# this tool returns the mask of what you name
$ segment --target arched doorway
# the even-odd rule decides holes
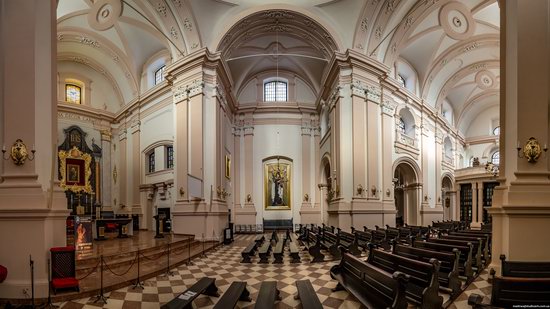
[[[395,168],[393,181],[394,183],[394,194],[396,210],[397,210],[396,217],[396,226],[401,226],[406,223],[412,225],[417,225],[419,216],[418,211],[418,201],[420,194],[420,186],[414,168],[409,164],[405,162],[401,162]]]
[[[329,203],[328,198],[328,192],[332,190],[332,185],[331,170],[330,161],[328,156],[324,156],[321,162],[321,168],[319,188],[321,191],[321,199],[320,204],[321,210],[321,222],[327,224],[329,223],[328,206]]]
[[[443,220],[453,220],[453,214],[455,198],[454,199],[455,192],[453,189],[453,182],[451,178],[447,175],[442,178],[442,192],[441,197],[442,195],[443,216]]]

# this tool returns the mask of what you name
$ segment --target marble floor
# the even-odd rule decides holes
[[[362,308],[361,304],[352,296],[345,291],[332,292],[331,289],[336,286],[336,282],[330,278],[329,270],[338,261],[330,261],[322,263],[311,263],[307,252],[301,252],[302,262],[298,264],[291,264],[289,257],[285,255],[285,264],[258,264],[258,256],[254,257],[252,264],[240,264],[240,253],[247,244],[254,239],[256,235],[237,235],[234,243],[228,246],[223,246],[207,253],[207,257],[195,258],[190,266],[183,265],[172,270],[174,274],[169,276],[162,275],[143,281],[144,289],[122,288],[105,294],[108,298],[106,303],[94,303],[94,297],[90,297],[56,304],[66,309],[79,308],[157,308],[180,294],[202,277],[206,276],[216,278],[216,284],[222,294],[233,281],[246,281],[253,302],[238,302],[238,308],[252,308],[262,281],[277,281],[282,300],[277,303],[277,308],[301,308],[300,301],[293,298],[296,291],[295,280],[309,279],[317,293],[321,302],[325,308]],[[475,293],[486,295],[490,295],[490,287],[486,270],[447,308],[468,308],[467,299],[470,294]],[[211,308],[216,302],[218,298],[201,295],[194,301],[194,308]]]

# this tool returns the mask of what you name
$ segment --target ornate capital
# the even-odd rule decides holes
[[[359,80],[354,80],[352,84],[351,85],[352,95],[355,95],[363,98],[366,100],[379,104],[381,103],[381,91],[378,87],[374,86],[370,86],[363,82]]]
[[[394,116],[395,112],[395,109],[397,105],[396,103],[389,100],[384,100],[383,104],[381,104],[382,113],[387,115],[390,116]]]
[[[173,98],[174,98],[174,103],[178,103],[184,100],[188,100],[193,97],[199,94],[201,94],[204,86],[204,82],[201,80],[197,79],[185,85],[180,85],[175,87]]]

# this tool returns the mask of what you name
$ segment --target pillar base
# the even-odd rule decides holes
[[[193,235],[196,239],[215,240],[219,241],[223,239],[223,231],[228,225],[228,208],[225,201],[217,200],[213,200],[210,206],[203,200],[196,201],[178,201],[174,207],[172,222],[172,230],[174,234],[178,234]]]

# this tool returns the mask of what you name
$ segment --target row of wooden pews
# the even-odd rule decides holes
[[[163,309],[189,309],[193,308],[193,302],[198,296],[202,294],[215,297],[219,297],[219,293],[214,278],[203,277],[191,287],[161,307]],[[230,286],[214,306],[213,309],[224,309],[233,308],[237,305],[238,301],[252,301],[250,294],[246,286],[247,282],[232,282]],[[254,308],[265,309],[274,308],[277,301],[281,299],[279,290],[278,290],[276,281],[263,281],[260,287]],[[296,280],[297,294],[295,298],[301,300],[302,307],[306,309],[319,309],[323,308],[320,301],[309,280]]]
[[[483,296],[474,293],[470,295],[467,303],[475,309],[486,308],[546,308],[550,306],[550,262],[531,262],[507,261],[505,256],[501,254],[500,258],[502,265],[502,276],[495,276],[494,272],[491,272],[492,277],[492,290],[490,304],[483,304]]]
[[[292,258],[291,263],[300,263],[299,249],[296,244],[296,240],[293,241],[293,237],[288,229],[286,233],[282,238],[274,231],[272,232],[270,241],[266,241],[264,235],[260,235],[244,249],[241,253],[242,258],[241,263],[252,263],[252,258],[257,252],[259,257],[259,263],[269,263],[269,260],[272,255],[274,259],[273,264],[282,264],[286,245],[288,242],[289,252],[289,256]]]
[[[375,230],[364,227],[362,231],[352,228],[352,233],[355,237],[359,246],[365,248],[369,253],[366,262],[354,257],[348,252],[342,255],[341,263],[331,268],[331,276],[338,281],[337,289],[346,289],[366,306],[396,308],[409,304],[421,308],[442,308],[443,298],[438,292],[449,294],[449,302],[456,298],[474,279],[490,261],[490,233],[461,229],[465,224],[453,224],[459,227],[446,230],[418,226],[392,227],[381,228],[377,226]],[[403,291],[398,291],[400,285],[404,286]],[[391,285],[393,293],[388,292]]]

